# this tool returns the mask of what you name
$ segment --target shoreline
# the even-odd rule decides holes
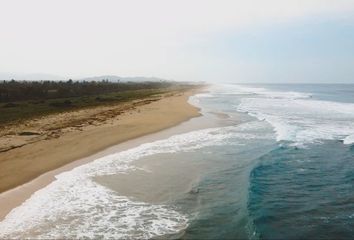
[[[200,109],[191,105],[188,101],[190,96],[194,95],[199,89],[194,89],[172,95],[166,96],[157,101],[146,105],[142,105],[131,111],[125,112],[125,116],[121,117],[119,121],[123,122],[125,117],[128,122],[134,119],[140,120],[140,126],[134,126],[141,129],[135,133],[136,137],[129,134],[122,138],[122,136],[114,143],[97,150],[91,149],[90,153],[83,157],[79,157],[72,161],[52,170],[47,171],[36,177],[16,187],[0,193],[0,204],[2,207],[0,210],[0,221],[2,221],[10,211],[20,205],[30,197],[35,192],[40,189],[45,187],[55,180],[55,176],[62,172],[68,171],[76,167],[112,153],[126,150],[144,143],[156,140],[176,134],[176,131],[186,131],[183,126],[178,130],[171,130],[176,126],[181,125],[191,119],[200,116]],[[146,127],[141,120],[149,114],[153,121],[161,124],[156,124],[152,127]],[[154,116],[158,112],[166,117],[159,119]],[[176,110],[178,112],[176,117]],[[198,128],[197,124],[195,127]]]

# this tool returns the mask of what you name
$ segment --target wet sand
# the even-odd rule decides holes
[[[198,183],[203,172],[206,167],[201,162],[190,161],[190,159],[185,159],[175,158],[169,154],[160,154],[136,160],[132,165],[138,169],[124,173],[107,176],[103,176],[95,178],[96,182],[113,190],[120,195],[129,197],[133,200],[153,204],[167,204],[174,201],[185,194],[194,193],[198,191],[195,187]]]

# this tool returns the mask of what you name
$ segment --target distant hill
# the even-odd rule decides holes
[[[27,80],[31,81],[36,80],[63,80],[67,79],[61,76],[51,74],[39,73],[26,74],[18,73],[6,73],[2,72],[1,74],[0,72],[0,80],[13,80],[11,79],[18,80]]]
[[[85,78],[77,79],[74,80],[83,81],[98,81],[107,80],[113,82],[119,82],[117,81],[124,82],[145,82],[149,81],[153,82],[162,81],[166,81],[168,80],[154,77],[123,77],[112,75],[104,75],[100,76],[89,77]]]
[[[12,73],[0,72],[0,80],[12,80],[12,79],[20,81],[23,80],[34,81],[49,80],[56,81],[61,80],[65,81],[71,79],[69,78],[51,74],[39,73],[26,74],[18,73]],[[171,80],[169,80],[153,77],[123,77],[112,75],[100,75],[102,76],[97,76],[82,78],[72,78],[73,80],[80,81],[98,81],[107,80],[111,82],[150,82],[169,81]]]

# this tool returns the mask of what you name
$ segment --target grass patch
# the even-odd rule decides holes
[[[4,103],[0,104],[0,125],[3,125],[17,122],[29,119],[35,117],[45,116],[50,114],[82,109],[97,106],[117,104],[139,99],[142,99],[166,92],[171,91],[167,89],[140,89],[138,90],[132,90],[113,93],[101,94],[86,96],[41,100],[34,100],[14,102]]]

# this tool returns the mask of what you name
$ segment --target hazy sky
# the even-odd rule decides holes
[[[233,82],[354,82],[354,0],[198,0],[128,0],[124,1],[116,0],[0,0],[0,72],[33,73],[49,73],[73,78],[86,76],[111,74],[125,76],[153,76],[178,80],[187,80]]]

